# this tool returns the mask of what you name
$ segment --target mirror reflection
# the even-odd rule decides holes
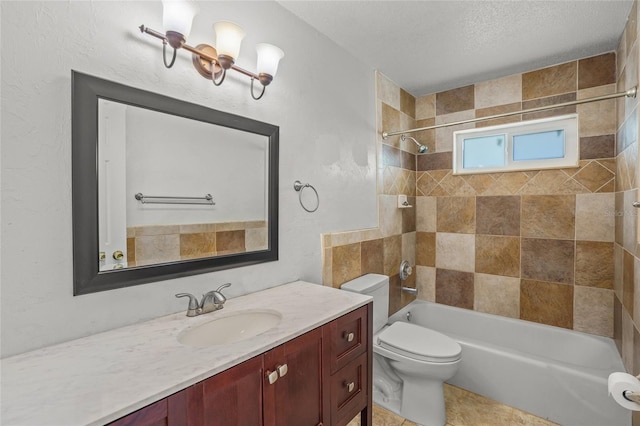
[[[99,270],[104,271],[264,250],[268,249],[268,191],[269,137],[104,99],[99,99],[98,108]]]

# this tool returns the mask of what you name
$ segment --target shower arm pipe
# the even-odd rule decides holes
[[[553,109],[577,105],[587,103],[624,97],[635,98],[637,94],[637,86],[626,91],[584,99],[545,106],[538,107],[517,111],[498,114],[484,117],[480,117],[464,120],[411,129],[387,132],[382,133],[383,139],[387,139],[392,136],[394,136],[428,130],[465,124],[472,123],[523,114],[543,111]]]

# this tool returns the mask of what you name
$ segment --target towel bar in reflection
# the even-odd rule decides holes
[[[134,197],[143,204],[185,204],[208,205],[215,205],[211,194],[207,194],[203,197],[194,197],[172,196],[156,196],[144,195],[141,193],[137,193]]]

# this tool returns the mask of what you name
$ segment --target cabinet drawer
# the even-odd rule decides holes
[[[347,422],[359,413],[367,404],[367,393],[368,385],[367,380],[368,376],[367,371],[367,354],[365,353],[344,367],[331,377],[331,412],[332,424],[342,424]]]
[[[335,320],[330,325],[330,355],[331,375],[366,351],[368,343],[368,326],[367,322],[368,314],[368,306],[364,306]]]

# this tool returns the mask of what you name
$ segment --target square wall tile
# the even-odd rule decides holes
[[[473,309],[474,303],[474,274],[463,272],[438,268],[436,271],[436,302],[452,306],[469,309]]]
[[[518,112],[522,109],[522,105],[519,101],[518,103],[514,103],[478,109],[475,110],[476,118],[490,117],[491,116],[514,112]],[[476,122],[475,124],[477,128],[519,122],[523,119],[521,113],[509,116],[485,120]]]
[[[613,304],[614,294],[612,290],[577,286],[574,289],[574,330],[609,337],[613,337]]]
[[[377,91],[376,94],[376,98],[387,104],[400,111],[401,104],[400,99],[400,87],[386,76],[378,71],[376,73],[376,87]]]
[[[400,111],[392,107],[385,103],[382,103],[382,113],[381,111],[382,129],[384,131],[395,130],[401,128]],[[400,147],[400,136],[390,136],[385,142],[385,143],[398,148]]]
[[[416,105],[416,98],[409,93],[403,89],[400,89],[400,111],[414,119],[415,119]]]
[[[436,245],[436,233],[432,232],[416,232],[416,265],[435,267]]]
[[[356,278],[362,275],[361,270],[361,243],[355,243],[346,245],[333,247],[332,250],[332,265],[333,263],[332,279],[333,287],[339,288],[339,286],[348,281]]]
[[[174,261],[180,258],[180,234],[176,234],[160,235],[153,235],[137,236],[135,239],[135,257],[137,266]]]
[[[579,124],[579,136],[582,137],[614,134],[617,130],[616,119],[616,99],[598,101],[577,105],[577,111],[580,117]],[[615,84],[605,86],[601,86],[578,91],[578,99],[584,99],[592,97],[614,93],[616,89]]]
[[[431,94],[429,95],[423,96],[416,99],[416,120],[421,120],[431,118],[436,116],[435,112],[436,94]]]
[[[627,371],[632,371],[633,367],[635,363],[634,358],[634,327],[632,319],[630,315],[623,308],[622,317],[622,349],[621,354],[623,363]]]
[[[412,135],[417,141],[427,147],[427,152],[430,153],[436,152],[436,148],[435,135],[436,137],[435,129],[430,129],[416,132],[415,131]],[[417,120],[416,119],[415,128],[421,128],[430,127],[435,125],[435,117],[425,119]],[[417,154],[417,148],[414,143],[414,149]],[[409,140],[405,141],[413,144],[413,142]]]
[[[476,227],[475,197],[437,197],[437,232],[463,233],[475,233]]]
[[[407,198],[408,204],[414,207],[401,209],[400,208],[402,217],[402,233],[416,232],[416,215],[417,211],[416,202],[416,196],[409,196]]]
[[[577,61],[570,62],[522,74],[522,87],[523,99],[530,99],[546,97],[571,92],[577,91]]]
[[[623,286],[622,301],[624,309],[628,312],[631,317],[634,318],[635,279],[635,257],[624,249],[623,260]]]
[[[384,275],[390,276],[399,273],[399,269],[402,258],[402,235],[394,235],[396,236],[387,237],[383,239]]]
[[[521,242],[521,277],[526,279],[552,282],[568,284],[574,284],[574,258],[575,242],[570,240],[528,239],[524,237]]]
[[[446,151],[448,152],[429,153],[422,155],[417,156],[417,171],[443,170],[451,170],[453,166],[452,165],[452,151]]]
[[[361,275],[371,273],[384,274],[384,248],[383,239],[373,239],[375,240],[363,241],[360,243],[361,247],[360,256],[361,254]]]
[[[453,151],[453,133],[460,130],[471,129],[475,127],[474,123],[466,123],[468,124],[463,124],[435,129],[436,141],[436,151],[438,152]],[[475,118],[475,110],[472,109],[436,116],[436,125],[466,120]],[[448,168],[452,168],[451,164]]]
[[[516,74],[507,77],[496,79],[475,84],[475,108],[478,109],[514,103],[520,103],[522,100],[522,74]]]
[[[580,137],[580,160],[607,158],[614,158],[616,146],[615,141],[615,134],[611,134],[607,135],[603,135],[586,137]]]
[[[479,273],[520,278],[520,237],[476,235],[475,241],[476,245],[475,252],[475,271]]]
[[[576,241],[576,246],[575,285],[601,288],[613,290],[614,276],[614,243],[610,242],[580,241]]]
[[[436,235],[436,267],[439,268],[458,271],[475,272],[475,234],[466,234],[444,233],[438,232]]]
[[[407,260],[412,267],[416,264],[416,232],[409,232],[401,235],[402,241],[402,255],[401,253],[402,260]]]
[[[468,86],[462,87],[442,92],[436,93],[436,115],[443,115],[466,110],[471,110],[475,108],[474,92],[474,88],[473,84]]]
[[[485,196],[476,198],[476,226],[478,234],[503,235],[520,236],[520,230],[521,196]]]
[[[576,239],[581,240],[613,242],[615,237],[615,214],[614,209],[615,201],[615,197],[614,193],[598,193],[594,194],[576,194],[576,201],[575,222],[576,230]]]
[[[640,259],[634,256],[634,318],[634,322],[637,328],[640,328]],[[637,352],[637,356],[640,357],[640,352]],[[637,367],[640,369],[640,363]]]
[[[389,316],[395,313],[402,308],[401,291],[401,281],[399,276],[400,275],[396,274],[389,277],[390,284],[389,287],[390,294],[389,295]]]
[[[397,235],[402,233],[402,216],[401,209],[397,209],[397,195],[378,195],[379,205],[379,219],[381,231],[383,236]]]
[[[574,287],[570,285],[522,279],[521,283],[520,304],[520,319],[571,329],[573,328],[573,293]]]
[[[621,246],[616,243],[614,246],[614,290],[618,298],[622,301],[623,297],[623,290],[624,256],[624,250]],[[635,280],[635,273],[634,278]]]
[[[519,318],[520,310],[520,279],[501,276],[475,273],[474,296],[474,309],[478,311],[498,315],[515,318]]]
[[[416,230],[420,232],[436,232],[437,205],[437,198],[435,197],[421,196],[416,198]]]
[[[578,60],[578,89],[582,89],[616,83],[616,59],[614,51],[604,54],[584,59]]]
[[[415,274],[416,276],[416,287],[418,290],[418,299],[430,301],[435,302],[435,292],[436,268],[432,267],[422,266],[417,265]]]
[[[523,101],[522,106],[523,110],[571,102],[576,100],[576,93],[573,92],[563,94]],[[538,112],[523,114],[522,121],[539,119],[575,113],[576,111],[576,105],[551,109]]]
[[[191,258],[213,256],[217,250],[216,247],[216,232],[204,232],[200,233],[192,233],[180,234],[180,257],[187,257]],[[244,244],[242,248],[244,251]]]
[[[328,286],[333,287],[333,270],[332,253],[333,253],[331,248],[323,248],[323,256],[322,263],[323,267],[322,272],[322,282],[324,286]]]
[[[544,238],[556,238],[573,239],[575,235],[575,195],[533,195],[522,197],[521,233],[523,237]]]
[[[624,224],[623,245],[626,250],[634,254],[637,242],[637,227],[638,209],[633,207],[633,203],[638,199],[637,197],[638,189],[629,190],[624,192],[624,213],[623,220]]]

